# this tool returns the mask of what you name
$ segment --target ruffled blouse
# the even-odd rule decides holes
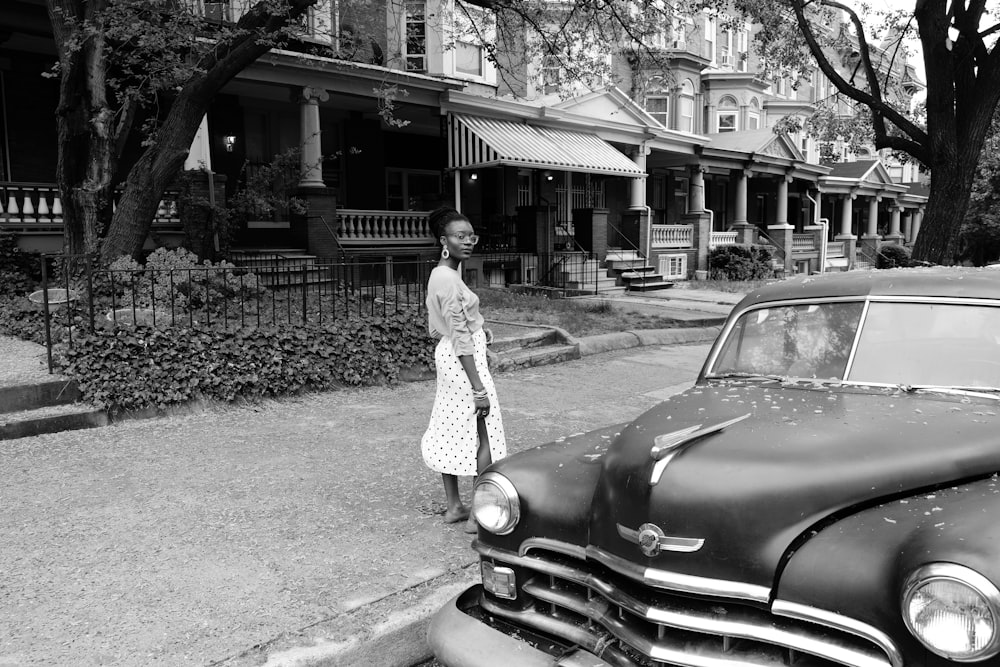
[[[467,287],[457,271],[445,266],[438,266],[432,270],[428,283],[426,302],[428,313],[428,329],[431,336],[437,338],[449,338],[452,342],[456,356],[474,355],[474,346],[472,334],[483,328],[484,319],[479,311],[479,297]]]

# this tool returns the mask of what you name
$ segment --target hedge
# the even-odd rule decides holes
[[[433,341],[426,335],[425,319],[412,312],[402,311],[363,319],[345,319],[320,326],[287,325],[231,331],[174,327],[122,326],[75,335],[72,348],[61,351],[56,359],[63,373],[77,379],[85,400],[114,414],[152,407],[160,409],[197,399],[228,401],[283,395],[306,390],[328,390],[342,387],[380,384],[397,380],[402,368],[433,369]]]

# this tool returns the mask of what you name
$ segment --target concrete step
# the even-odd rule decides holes
[[[501,371],[544,365],[579,358],[579,350],[576,345],[560,344],[553,344],[539,347],[518,349],[502,353],[497,355],[496,370]]]
[[[7,413],[0,415],[0,440],[9,440],[43,434],[105,426],[110,422],[107,413],[103,410],[81,403],[64,405],[54,405]]]
[[[660,281],[635,282],[629,284],[628,289],[629,292],[642,292],[666,289],[672,288],[674,286],[674,282],[660,280]]]
[[[619,277],[626,282],[647,280],[645,281],[657,281],[662,280],[663,275],[655,272],[652,267],[642,267],[647,270],[637,271],[627,271],[620,274]]]
[[[68,404],[79,400],[80,394],[76,381],[69,379],[52,379],[34,383],[0,387],[0,413],[7,413],[24,411],[44,406]]]
[[[566,289],[583,290],[600,290],[612,288],[619,286],[615,278],[604,276],[597,276],[596,281],[592,279],[586,280],[569,280],[565,282]]]
[[[546,330],[535,332],[521,336],[514,336],[495,339],[489,347],[493,352],[498,353],[509,352],[515,350],[536,348],[557,343],[558,339],[555,330],[547,329]]]
[[[606,261],[631,261],[640,260],[643,258],[638,251],[633,249],[622,249],[608,248],[605,258]]]
[[[644,258],[637,258],[629,260],[610,259],[605,261],[605,267],[610,271],[620,272],[629,271],[639,271],[654,270],[653,267],[646,264]]]

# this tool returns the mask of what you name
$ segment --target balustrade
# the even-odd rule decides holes
[[[652,229],[651,244],[653,248],[689,248],[693,247],[694,235],[694,229],[692,225],[667,225],[653,224]]]
[[[726,232],[711,232],[709,244],[710,248],[722,246],[733,245],[737,244],[737,232],[733,231],[728,231]]]
[[[827,247],[827,258],[840,258],[845,256],[844,241],[840,241],[838,242],[828,242]]]
[[[792,245],[793,251],[810,251],[815,250],[815,238],[813,234],[807,233],[802,234],[793,234],[793,240]]]
[[[63,224],[63,205],[58,189],[54,184],[36,183],[0,182],[0,227],[21,229],[27,231],[60,231]],[[177,227],[180,223],[175,194],[170,192],[160,201],[153,225],[163,227]]]
[[[433,243],[433,234],[430,229],[427,212],[338,209],[337,237],[342,245],[374,245],[397,244],[420,245]]]

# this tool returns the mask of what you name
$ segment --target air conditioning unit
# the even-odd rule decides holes
[[[686,50],[687,46],[685,40],[674,40],[672,44],[672,48],[680,50]]]
[[[720,66],[725,67],[732,67],[732,57],[729,55],[722,55],[720,58]]]

